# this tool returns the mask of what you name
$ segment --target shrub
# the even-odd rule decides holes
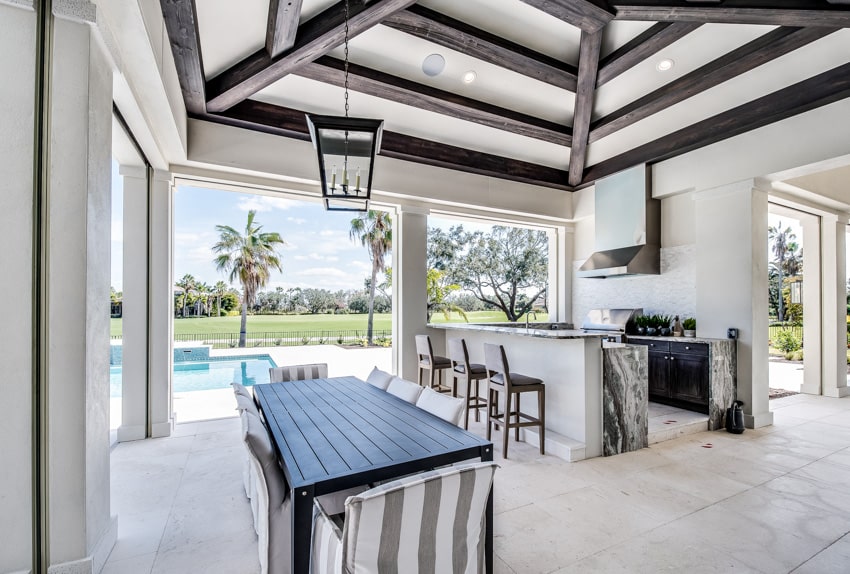
[[[339,336],[337,339],[337,344],[342,345],[344,341],[344,337],[343,336]]]
[[[281,346],[283,344],[283,340],[279,338],[275,340],[275,345],[277,346]]]
[[[310,337],[306,336],[305,336],[301,338],[302,345],[307,345],[310,343],[311,339]]]
[[[796,351],[785,353],[784,358],[790,361],[803,361],[803,353],[804,353],[802,349]]]
[[[326,339],[322,337],[318,339],[318,343],[319,345],[323,345],[326,343]]]
[[[781,351],[787,354],[801,349],[802,344],[798,337],[790,330],[783,329],[778,333],[773,342],[774,346]]]

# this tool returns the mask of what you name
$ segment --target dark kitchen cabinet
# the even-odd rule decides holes
[[[708,412],[710,385],[710,369],[708,345],[704,343],[694,343],[672,342],[662,340],[629,338],[629,343],[648,345],[648,381],[650,400],[702,412]]]

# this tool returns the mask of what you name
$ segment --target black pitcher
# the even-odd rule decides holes
[[[735,400],[732,406],[726,409],[726,430],[731,433],[736,434],[740,434],[745,431],[742,406],[744,405],[744,402],[739,400]]]

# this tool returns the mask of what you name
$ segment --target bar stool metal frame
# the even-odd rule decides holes
[[[434,355],[430,337],[427,335],[416,335],[415,339],[418,358],[418,384],[423,387],[423,370],[429,370],[429,386],[434,390],[440,392],[452,392],[452,395],[456,397],[456,388],[453,389],[443,384],[442,371],[448,369],[452,369],[452,362],[447,358],[442,356]]]
[[[484,365],[470,363],[468,350],[465,340],[461,338],[447,339],[447,350],[452,363],[453,386],[456,397],[459,381],[466,381],[464,424],[464,429],[468,429],[469,415],[470,408],[475,410],[475,421],[480,422],[480,409],[487,407],[488,401],[480,396],[479,382],[488,378],[488,372]]]
[[[545,386],[541,379],[510,372],[508,361],[503,346],[485,343],[484,346],[486,367],[488,371],[488,395],[487,440],[491,440],[492,426],[501,427],[503,431],[503,457],[507,459],[509,430],[513,428],[515,432],[515,440],[519,441],[519,428],[536,426],[540,427],[540,454],[544,455],[545,431]],[[520,411],[520,395],[526,392],[538,392],[538,419]],[[498,413],[499,393],[505,392],[505,409],[503,413]],[[516,397],[516,410],[511,410],[512,398]],[[511,415],[516,419],[511,423]]]

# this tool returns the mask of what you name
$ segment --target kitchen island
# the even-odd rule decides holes
[[[466,340],[472,362],[484,364],[483,343],[501,344],[505,347],[510,370],[542,379],[546,386],[546,452],[571,461],[575,461],[603,455],[605,442],[617,445],[607,455],[646,447],[647,395],[647,373],[645,348],[605,343],[603,350],[605,334],[558,328],[559,324],[533,324],[526,328],[522,325],[450,324],[430,324],[430,328],[447,330],[446,338],[461,337]],[[606,389],[604,402],[613,406],[603,409],[603,353],[607,358],[611,394]],[[522,429],[521,438],[532,445],[539,445],[539,436],[532,428]],[[536,405],[529,402],[522,405],[523,411],[533,416],[537,415]],[[645,398],[641,401],[631,400],[636,394]],[[618,421],[605,420],[615,413]],[[616,436],[604,436],[616,432]]]

